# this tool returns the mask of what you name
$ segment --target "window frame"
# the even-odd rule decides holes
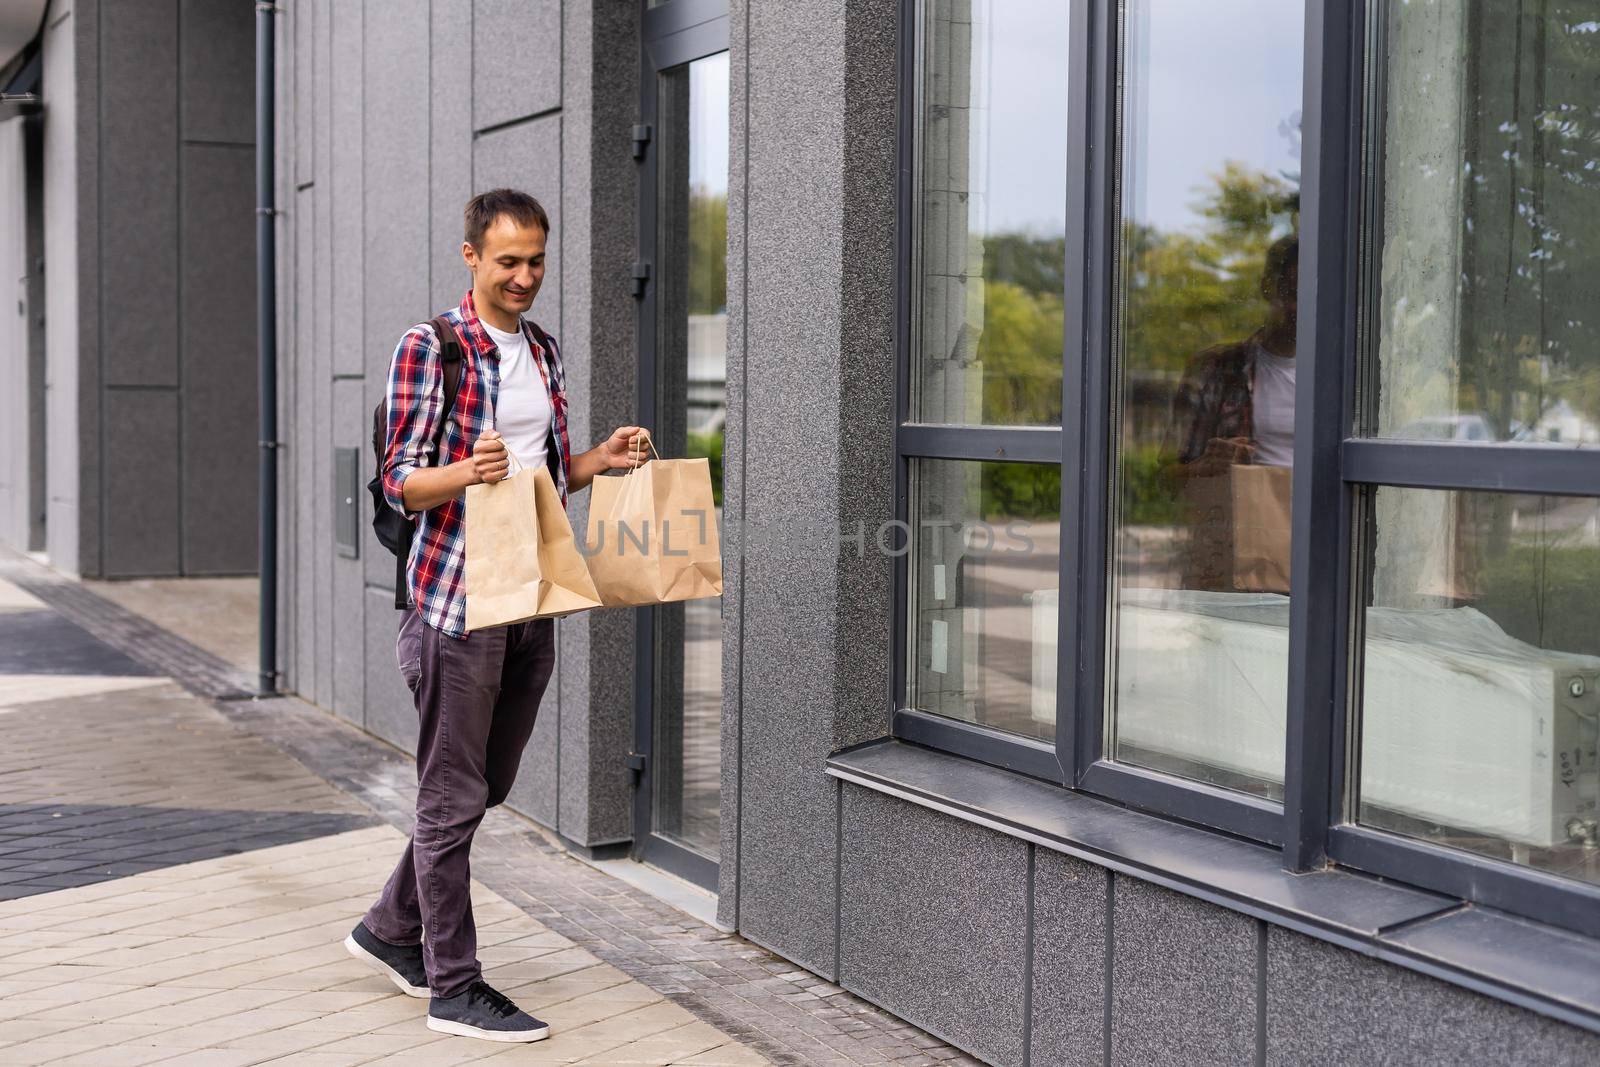
[[[894,559],[889,693],[894,737],[1277,848],[1286,871],[1307,872],[1339,864],[1600,938],[1600,887],[1355,823],[1349,812],[1349,754],[1361,710],[1352,680],[1362,643],[1353,546],[1365,496],[1383,486],[1600,496],[1600,451],[1461,442],[1439,443],[1356,437],[1353,418],[1369,305],[1361,268],[1371,220],[1381,209],[1381,180],[1369,181],[1369,168],[1381,160],[1385,0],[1306,0],[1304,30],[1297,410],[1303,413],[1295,441],[1284,797],[1282,804],[1104,758],[1112,468],[1110,455],[1115,369],[1120,94],[1126,0],[1072,0],[1069,19],[1062,428],[934,425],[913,421],[910,405],[917,285],[921,0],[900,0],[894,491],[896,520],[908,522],[911,463],[924,458],[1060,463],[1062,512],[1055,745],[907,707],[909,541]]]

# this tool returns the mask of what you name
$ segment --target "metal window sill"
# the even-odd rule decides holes
[[[826,762],[827,773],[843,781],[897,797],[1283,927],[1363,953],[1600,1033],[1600,941],[1409,886],[1338,868],[1298,874],[1283,870],[1278,850],[1161,818],[984,764],[886,737],[834,755]]]

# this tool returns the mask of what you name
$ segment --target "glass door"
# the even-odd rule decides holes
[[[727,320],[726,260],[730,98],[726,6],[697,0],[668,0],[645,9],[642,125],[635,132],[641,158],[639,368],[641,417],[651,428],[663,458],[708,458],[719,524],[721,520]],[[703,599],[638,610],[639,675],[636,679],[636,752],[643,756],[635,799],[635,856],[714,890],[720,843],[720,731],[722,699],[722,620],[720,599]]]

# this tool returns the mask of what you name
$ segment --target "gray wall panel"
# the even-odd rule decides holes
[[[1267,945],[1266,1059],[1269,1064],[1337,1063],[1343,1065],[1405,1064],[1409,1067],[1518,1064],[1575,1065],[1600,1063],[1600,1037],[1424,976],[1285,930],[1269,927]]]
[[[561,191],[552,238],[559,261],[560,335],[571,401],[569,430],[575,450],[582,450],[616,426],[637,422],[633,300],[626,280],[636,247],[636,165],[631,156],[630,126],[637,112],[637,9],[624,5],[566,5],[563,34],[565,83],[560,137]],[[632,612],[586,612],[561,624],[561,831],[589,844],[627,839],[632,833],[632,782],[619,754],[632,748],[632,674],[634,637]],[[587,522],[588,493],[574,495],[569,512],[575,529],[582,530]]]
[[[179,405],[176,391],[113,389],[104,393],[104,416],[108,426],[114,427],[117,441],[129,443],[129,447],[107,447],[104,452],[105,474],[104,501],[107,517],[116,534],[105,540],[105,578],[170,574],[178,572],[179,526],[178,456],[179,440]]]
[[[291,50],[280,61],[290,64],[293,75],[293,97],[287,102],[293,118],[292,176],[295,186],[304,186],[314,180],[316,158],[313,125],[317,98],[315,88],[314,73],[317,54],[314,44],[316,17],[315,4],[310,0],[298,0],[290,6],[288,17],[293,30]]]
[[[837,380],[843,219],[818,205],[842,204],[844,4],[836,0],[806,2],[750,10],[749,155],[747,341],[748,409],[745,506],[751,522],[770,529],[830,528],[838,507],[837,455],[838,395],[816,383]],[[831,554],[815,553],[803,560],[782,544],[749,544],[743,606],[745,677],[761,679],[744,692],[743,824],[763,831],[745,836],[740,854],[740,928],[814,970],[829,973],[833,955],[834,793],[821,761],[834,746],[837,604]],[[811,429],[808,463],[795,464],[787,453],[792,426]],[[798,867],[794,855],[825,858]]]
[[[94,219],[81,217],[80,200],[92,207],[95,198],[82,196],[81,188],[93,182],[94,157],[80,158],[80,83],[95,70],[92,55],[83,72],[78,71],[77,40],[83,19],[82,9],[70,10],[45,31],[42,49],[44,95],[52,120],[44,126],[44,253],[53,278],[79,276],[79,227],[92,226]],[[80,450],[84,427],[79,422],[79,366],[82,337],[78,286],[48,283],[45,290],[46,338],[46,550],[54,566],[71,574],[80,570]],[[89,345],[88,354],[98,354],[98,345]],[[94,87],[91,81],[87,88],[92,102]]]
[[[178,20],[177,0],[128,0],[101,8],[103,103],[99,132],[102,218],[99,227],[100,259],[84,267],[97,273],[85,290],[99,298],[107,348],[104,363],[105,384],[177,386],[178,358],[171,325],[181,319],[178,294],[179,190],[177,42]],[[114,424],[106,423],[102,432],[116,434]],[[120,436],[107,443],[122,444]]]
[[[457,305],[471,282],[461,257],[463,208],[473,192],[472,83],[472,0],[434,0],[432,5],[430,121],[431,125],[430,236],[430,305],[435,313]]]
[[[874,182],[893,187],[893,169],[875,146],[895,130],[884,84],[860,72],[878,63],[877,77],[892,80],[895,4],[816,1],[750,11],[748,238],[744,344],[747,354],[745,505],[750,523],[764,531],[812,532],[801,545],[750,542],[743,586],[745,678],[761,680],[743,693],[743,825],[763,827],[762,835],[745,834],[740,853],[740,927],[800,962],[825,960],[831,933],[825,864],[797,872],[789,859],[794,853],[829,856],[834,842],[822,760],[831,749],[882,733],[886,719],[884,582],[888,571],[881,560],[839,559],[834,549],[839,520],[882,513],[890,464],[839,442],[860,431],[881,438],[889,410],[872,408],[882,382],[841,403],[841,382],[850,376],[842,346],[859,332],[865,348],[885,333],[885,314],[892,315],[892,292],[878,285],[878,298],[845,301],[838,281],[849,253],[879,264],[892,258],[892,200],[868,191]],[[807,464],[792,463],[790,427],[808,426]],[[862,375],[887,374],[888,363],[876,363]]]
[[[365,591],[365,728],[407,753],[415,753],[418,734],[418,718],[413,698],[398,669],[395,645],[402,614],[393,607],[392,592],[369,588]]]
[[[183,228],[182,280],[187,303],[179,326],[183,380],[181,461],[183,500],[183,574],[249,574],[258,570],[258,408],[255,295],[252,284],[234,284],[240,249],[254,247],[253,150],[249,147],[184,145],[184,217],[207,223]]]
[[[726,402],[723,484],[724,497],[722,538],[724,589],[722,604],[724,634],[723,645],[720,785],[721,855],[718,890],[718,921],[726,926],[738,928],[738,903],[741,722],[743,703],[742,651],[744,566],[739,529],[746,511],[744,470],[745,444],[744,404],[747,392],[744,302],[742,297],[747,224],[745,172],[747,132],[744,109],[747,98],[747,5],[741,0],[730,2],[730,117],[727,278],[730,312],[727,322],[725,386]]]
[[[1106,965],[1107,899],[1111,873],[1103,868],[1042,848],[1035,849],[1033,928],[1031,1063],[1070,1067],[1088,1067],[1104,1063],[1104,1013],[1106,998]]]
[[[294,691],[314,698],[318,690],[317,679],[323,664],[316,645],[316,606],[319,593],[316,578],[313,496],[316,471],[312,452],[314,403],[313,392],[319,383],[314,373],[316,367],[314,322],[314,190],[309,187],[298,192],[294,200],[295,336],[292,404],[283,425],[289,447],[282,458],[294,469],[294,494],[280,500],[280,505],[293,514],[292,557],[287,561],[296,587],[293,640],[295,672],[291,682]],[[301,21],[309,21],[310,9],[298,6]],[[309,55],[300,55],[296,61],[309,63]]]
[[[1018,1065],[1024,1063],[1024,964],[1028,943],[1027,915],[1028,843],[876,792],[844,784],[841,889],[840,984],[995,1064]]]
[[[213,0],[180,0],[181,77],[181,136],[186,139],[219,142],[254,143],[254,79],[250,72],[254,71],[255,12],[251,4],[218,3]]]
[[[366,605],[361,561],[336,556],[332,549],[332,530],[328,529],[328,538],[319,550],[332,558],[332,600],[329,606],[332,644],[333,688],[331,708],[357,724],[364,724],[365,640],[364,614]],[[333,447],[356,447],[365,392],[360,379],[342,379],[334,382],[332,389],[333,434],[326,453],[319,460],[320,484],[311,490],[321,496],[323,513],[331,516]]]
[[[561,291],[563,267],[560,254],[561,222],[561,115],[553,115],[479,137],[474,144],[474,194],[498,187],[512,187],[530,193],[544,206],[551,222],[552,234],[547,246],[545,275],[540,292],[529,316],[561,341]]]
[[[324,707],[334,706],[334,668],[333,531],[330,504],[332,489],[332,410],[334,362],[334,313],[332,308],[335,246],[332,221],[333,193],[333,80],[334,62],[333,15],[331,0],[316,0],[317,57],[314,81],[316,92],[315,140],[316,168],[313,273],[314,301],[312,306],[315,339],[310,367],[311,411],[310,432],[302,445],[311,451],[313,475],[302,491],[310,502],[313,532],[313,565],[316,575],[315,640],[319,667],[315,700]],[[340,63],[349,64],[349,55],[339,54]],[[357,352],[353,361],[359,370],[361,357]]]
[[[480,130],[561,106],[561,2],[551,0],[474,0],[472,18],[474,87],[473,128]]]
[[[1110,1061],[1114,1064],[1247,1064],[1253,1060],[1256,1046],[1256,921],[1198,900],[1130,878],[1116,878],[1113,913],[1112,1043]]]
[[[371,409],[382,396],[394,346],[410,326],[433,316],[429,290],[429,155],[424,149],[429,121],[429,65],[417,62],[429,50],[427,0],[401,0],[369,7],[366,18],[366,98],[385,105],[367,110],[363,129],[365,180],[365,261],[378,271],[382,280],[365,291],[365,382],[363,426],[369,425]],[[395,569],[393,557],[381,548],[370,528],[372,509],[369,494],[362,493],[359,539],[367,584],[392,588]],[[369,445],[361,449],[361,482],[372,476],[376,464]]]
[[[363,148],[365,123],[378,116],[366,114],[363,78],[366,42],[366,0],[340,0],[331,7],[332,46],[336,60],[331,70],[330,158],[331,198],[326,226],[332,231],[331,280],[332,319],[330,336],[334,374],[360,374],[364,372],[366,347],[365,308],[369,285],[364,224],[365,181]]]

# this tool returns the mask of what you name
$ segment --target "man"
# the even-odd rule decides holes
[[[563,503],[604,471],[644,463],[645,430],[623,425],[596,447],[573,457],[568,442],[565,381],[556,342],[525,318],[543,282],[549,222],[542,205],[525,193],[500,188],[473,198],[466,207],[463,258],[472,276],[472,288],[448,318],[460,341],[462,356],[457,397],[446,415],[440,341],[427,323],[408,330],[394,352],[387,387],[387,443],[382,474],[387,503],[418,524],[406,571],[411,603],[397,638],[397,659],[419,713],[417,825],[382,894],[344,943],[352,954],[373,966],[413,997],[431,996],[427,1025],[435,1031],[500,1041],[534,1041],[548,1036],[549,1029],[482,980],[469,892],[469,848],[485,810],[506,800],[554,665],[554,625],[548,618],[467,633],[463,571],[465,488],[507,478],[512,456],[528,469],[547,464]]]

